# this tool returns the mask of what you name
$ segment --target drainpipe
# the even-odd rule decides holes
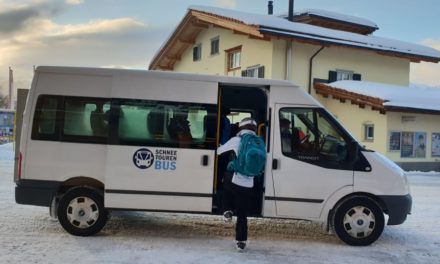
[[[314,53],[310,59],[309,64],[309,78],[308,89],[308,93],[311,94],[312,78],[313,62],[314,59],[325,47],[323,44],[320,49]]]
[[[286,52],[286,80],[292,81],[292,74],[293,68],[292,70],[293,58],[292,59],[293,52],[293,42],[291,41],[287,41]],[[289,0],[288,20],[291,22],[293,22],[294,7],[294,0]]]
[[[292,64],[293,60],[292,58],[293,42],[291,41],[287,41],[286,52],[286,80],[291,81],[292,81]]]

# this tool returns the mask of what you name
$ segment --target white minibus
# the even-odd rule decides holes
[[[73,235],[86,236],[95,234],[103,228],[111,210],[131,210],[212,214],[221,214],[222,177],[225,167],[216,153],[224,127],[222,119],[230,119],[232,136],[241,117],[252,117],[258,122],[258,133],[266,142],[267,156],[264,175],[256,179],[251,215],[257,217],[302,219],[321,222],[327,230],[333,230],[340,239],[349,245],[369,245],[378,239],[386,225],[402,224],[411,210],[412,200],[406,175],[402,169],[379,153],[364,148],[327,112],[321,104],[293,83],[283,81],[135,70],[62,67],[37,67],[23,115],[15,193],[17,203],[49,207],[52,215],[57,217],[65,230]]]

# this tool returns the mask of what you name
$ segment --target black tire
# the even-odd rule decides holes
[[[362,196],[356,196],[342,202],[335,208],[335,212],[333,220],[333,228],[339,238],[346,243],[353,246],[366,246],[371,244],[377,240],[383,232],[384,226],[384,215],[379,205],[371,198]]]
[[[108,219],[108,211],[104,207],[103,198],[99,191],[95,189],[87,187],[76,187],[67,191],[60,199],[57,212],[58,212],[58,219],[62,227],[69,233],[76,236],[90,236],[99,232],[105,225]]]

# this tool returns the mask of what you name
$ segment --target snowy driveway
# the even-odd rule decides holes
[[[113,213],[111,220],[100,234],[94,237],[75,237],[66,233],[57,222],[49,217],[47,208],[17,205],[14,200],[14,184],[12,180],[13,161],[2,159],[0,163],[0,263],[133,263],[304,263],[440,263],[440,174],[424,176],[419,174],[413,174],[410,178],[414,202],[413,213],[402,226],[386,226],[382,237],[373,245],[366,247],[353,247],[345,245],[334,236],[324,233],[318,225],[302,221],[250,219],[250,240],[249,249],[244,253],[237,253],[233,247],[232,240],[233,228],[222,223],[218,217],[209,216],[129,212]]]

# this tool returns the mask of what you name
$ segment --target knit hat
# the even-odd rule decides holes
[[[257,127],[257,124],[255,120],[249,117],[245,117],[247,118],[242,119],[239,124],[239,128],[241,128],[248,125]]]

